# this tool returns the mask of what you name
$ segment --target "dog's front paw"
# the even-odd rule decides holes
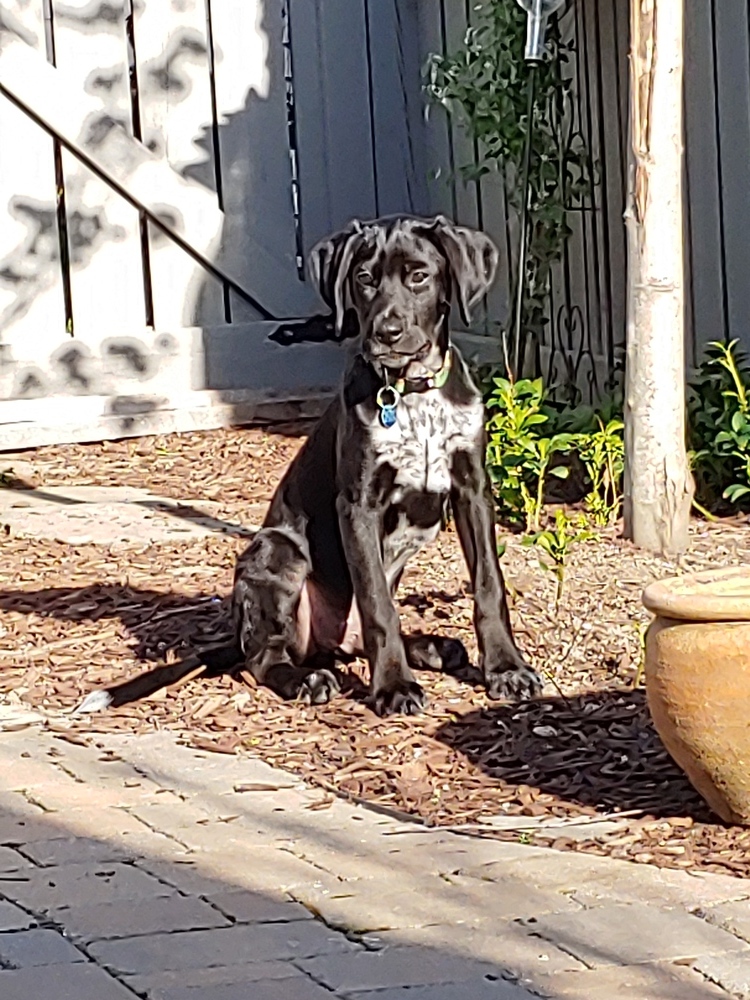
[[[543,688],[543,681],[539,674],[532,668],[525,664],[519,664],[514,666],[485,670],[485,681],[488,697],[494,700],[523,701],[539,696]]]
[[[426,706],[427,702],[426,694],[420,685],[414,681],[400,681],[393,687],[376,691],[371,700],[371,707],[380,717],[396,714],[416,715],[422,712]]]
[[[303,704],[310,705],[326,704],[341,691],[341,681],[334,671],[327,669],[319,669],[308,672],[300,684],[296,699]]]

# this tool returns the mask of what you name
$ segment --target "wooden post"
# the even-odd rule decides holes
[[[628,239],[628,279],[627,356],[625,404],[625,441],[626,457],[624,518],[626,536],[647,550],[668,554],[682,553],[687,547],[693,487],[685,445],[685,397],[682,157],[683,0],[631,0],[630,109],[630,142],[629,194],[626,215]]]

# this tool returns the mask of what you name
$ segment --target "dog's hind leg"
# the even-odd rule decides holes
[[[234,581],[233,604],[237,641],[244,655],[245,667],[259,684],[265,685],[287,700],[297,700],[307,704],[323,704],[339,692],[341,685],[338,674],[332,667],[306,662],[315,652],[307,584],[311,564],[304,537],[288,529],[266,528],[260,531],[238,561]]]

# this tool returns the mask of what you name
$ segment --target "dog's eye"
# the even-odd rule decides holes
[[[421,270],[411,271],[410,278],[410,282],[414,285],[422,284],[427,281],[429,276],[427,272]]]
[[[372,273],[364,269],[361,270],[356,273],[356,279],[359,284],[366,287],[373,287],[375,284],[375,279]]]

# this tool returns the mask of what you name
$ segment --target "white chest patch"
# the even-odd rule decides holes
[[[378,466],[387,463],[396,471],[395,483],[398,487],[430,493],[445,494],[450,491],[452,458],[456,452],[473,448],[482,429],[484,421],[484,409],[480,400],[462,407],[447,399],[441,390],[434,389],[421,393],[410,393],[400,399],[396,411],[397,420],[392,427],[384,427],[377,416],[370,424],[371,439]]]

